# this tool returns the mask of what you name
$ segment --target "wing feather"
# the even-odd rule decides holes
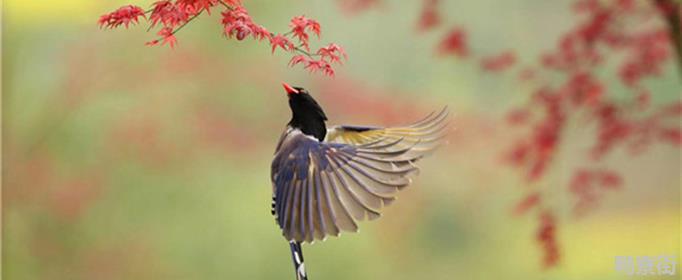
[[[376,127],[344,126],[337,126],[330,128],[325,140],[328,142],[349,144],[354,145],[360,148],[378,148],[377,145],[388,145],[382,149],[391,151],[408,147],[411,149],[410,154],[415,154],[424,155],[438,147],[447,133],[449,111],[445,108],[437,113],[432,113],[420,121],[406,126],[384,128]],[[397,141],[397,145],[389,145],[391,141]]]
[[[296,187],[296,181],[292,180],[288,186],[286,191],[286,195],[285,199],[280,202],[279,198],[276,198],[276,204],[282,204],[282,208],[285,209],[283,212],[284,213],[282,222],[278,223],[281,225],[285,225],[283,229],[287,236],[292,235],[289,233],[290,225],[292,219],[294,203],[293,200],[294,194]]]
[[[299,216],[301,220],[299,224],[299,232],[301,235],[301,239],[306,240],[307,238],[307,214],[306,207],[308,206],[307,201],[307,188],[308,184],[307,180],[301,185],[300,202]]]
[[[380,217],[382,209],[393,202],[399,191],[410,184],[419,171],[415,163],[420,159],[438,147],[447,133],[447,110],[444,109],[408,126],[389,128],[349,126],[339,126],[331,129],[325,142],[321,142],[294,129],[288,130],[280,141],[272,166],[272,177],[276,220],[288,240],[302,242],[311,242],[325,239],[328,235],[337,236],[343,231],[354,232],[358,230],[357,221],[372,220]]]
[[[315,222],[315,240],[323,240],[328,232],[327,225],[328,217],[325,212],[325,203],[321,196],[322,190],[319,179],[320,177],[318,172],[313,173],[313,180],[311,180],[316,186],[312,187],[314,195],[315,205],[313,221]]]
[[[313,181],[314,177],[314,170],[311,170],[307,186],[307,200],[306,207],[307,209],[308,233],[306,241],[311,242],[315,239],[315,233],[316,231],[315,226],[316,222],[313,218],[314,212],[314,207],[315,207],[313,195],[314,183]]]
[[[349,212],[354,219],[359,220],[364,220],[365,211],[373,211],[368,206],[364,205],[352,189],[348,185],[340,173],[336,170],[332,172],[332,188],[335,192],[344,206],[346,206]]]
[[[300,211],[301,203],[299,203],[300,199],[301,191],[301,187],[302,185],[300,181],[297,181],[294,187],[293,203],[291,204],[292,211],[290,219],[289,230],[290,239],[299,240],[303,240],[302,236],[299,230],[300,229],[298,226],[301,222]]]
[[[354,228],[355,232],[357,229],[357,225],[355,222],[354,217],[358,216],[359,208],[358,204],[355,200],[349,199],[348,195],[345,195],[346,193],[345,189],[341,189],[337,186],[336,181],[337,183],[336,173],[327,174],[327,179],[329,183],[329,188],[335,203],[337,204],[333,205],[339,210],[343,211],[344,216],[342,216],[343,220],[340,221],[339,227],[344,228]]]
[[[362,204],[365,209],[365,212],[372,212],[377,215],[382,206],[381,196],[374,193],[362,182],[352,173],[348,171],[346,167],[342,167],[341,170],[340,175],[343,179],[344,183],[348,186],[349,191],[351,191],[356,199]]]
[[[337,226],[337,222],[336,213],[334,209],[332,204],[331,199],[327,192],[328,184],[322,183],[325,181],[321,178],[325,175],[321,173],[317,173],[316,179],[318,190],[320,204],[321,208],[321,212],[325,218],[321,220],[326,228],[325,233],[331,235],[338,236],[339,232],[339,227]]]
[[[327,183],[322,185],[324,188],[330,208],[334,217],[334,223],[338,228],[339,230],[350,231],[357,231],[357,225],[352,218],[351,214],[345,206],[341,202],[340,198],[332,188],[332,184],[331,182],[330,175],[326,173],[322,173],[323,177]]]

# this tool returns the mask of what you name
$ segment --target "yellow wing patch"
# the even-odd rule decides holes
[[[375,147],[383,144],[387,144],[391,142],[399,141],[398,145],[390,145],[390,150],[410,148],[410,153],[426,153],[434,149],[442,143],[443,138],[447,135],[448,121],[448,110],[445,108],[437,113],[432,113],[423,119],[410,125],[404,126],[387,128],[354,126],[335,126],[330,129],[325,140],[329,142],[349,144],[354,146],[371,145]]]

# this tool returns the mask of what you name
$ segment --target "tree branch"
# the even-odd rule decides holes
[[[681,26],[682,22],[681,9],[680,2],[675,0],[655,0],[655,4],[664,17],[667,23],[671,40],[675,51],[680,75],[682,76],[682,30]]]

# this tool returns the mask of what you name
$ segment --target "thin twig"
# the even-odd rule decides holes
[[[190,22],[194,20],[196,18],[202,13],[203,13],[203,10],[200,11],[200,12],[194,15],[181,25],[170,33],[170,35],[156,39],[156,41],[162,40],[167,37],[172,36],[174,35],[184,27]],[[150,26],[147,31],[149,31],[152,27],[153,26]]]
[[[233,9],[234,11],[234,7],[231,6],[224,2],[224,1],[221,0],[217,1],[228,9],[232,11]]]
[[[293,50],[297,51],[309,57],[310,58],[314,58],[314,56],[321,56],[318,54],[311,54],[311,53],[307,51],[300,47],[304,46],[304,44],[302,43],[298,46],[294,46]]]
[[[172,35],[176,34],[175,33],[179,31],[184,27],[190,22],[199,16],[205,10],[201,10],[201,11],[193,16],[181,25],[170,34]]]

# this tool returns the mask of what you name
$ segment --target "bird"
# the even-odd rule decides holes
[[[448,112],[447,107],[409,125],[393,127],[346,125],[326,126],[327,116],[319,104],[306,89],[282,83],[287,95],[292,117],[278,141],[271,166],[272,197],[271,212],[284,237],[289,243],[297,280],[307,280],[301,244],[324,240],[330,236],[339,236],[341,232],[358,232],[358,222],[378,219],[381,215],[381,210],[395,200],[398,192],[412,183],[413,179],[419,172],[416,162],[433,151],[443,143],[448,130]]]

